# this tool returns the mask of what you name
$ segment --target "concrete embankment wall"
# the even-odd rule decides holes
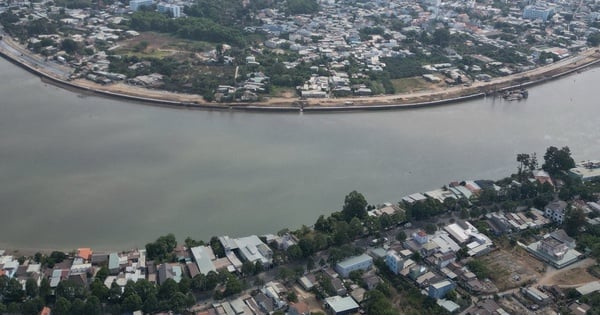
[[[251,111],[274,112],[298,112],[300,108],[292,105],[288,106],[263,106],[250,103],[205,104],[174,101],[144,97],[90,88],[78,85],[66,80],[59,79],[44,72],[28,64],[21,61],[16,57],[6,53],[0,49],[0,56],[22,67],[28,71],[45,79],[51,83],[65,88],[77,90],[108,97],[117,98],[159,106],[175,108],[194,109],[225,110]],[[483,97],[487,94],[483,92],[478,92],[471,94],[458,97],[422,102],[403,104],[383,104],[331,106],[306,106],[301,109],[305,112],[329,112],[352,111],[384,110],[412,109],[417,108],[437,106],[460,102]],[[495,92],[501,92],[518,88],[530,87],[574,73],[599,63],[600,59],[598,59],[575,68],[560,72],[551,76],[545,76],[539,79],[510,85],[502,88],[498,88]]]

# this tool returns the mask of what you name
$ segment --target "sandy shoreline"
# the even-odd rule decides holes
[[[436,106],[459,102],[488,95],[517,87],[526,87],[546,82],[574,72],[581,71],[600,62],[600,53],[595,49],[589,49],[579,54],[548,65],[524,72],[494,79],[488,82],[477,81],[470,86],[456,86],[435,90],[428,90],[410,93],[360,97],[312,99],[302,100],[298,98],[271,98],[263,102],[210,103],[204,101],[200,95],[179,93],[141,88],[121,83],[102,85],[83,79],[70,81],[60,77],[47,70],[28,63],[23,59],[10,53],[8,50],[0,49],[0,55],[12,62],[41,77],[50,83],[85,94],[111,97],[160,106],[188,109],[233,110],[258,111],[299,111],[301,107],[304,112],[351,111],[403,109]],[[8,39],[3,41],[16,50],[26,53],[26,49]]]

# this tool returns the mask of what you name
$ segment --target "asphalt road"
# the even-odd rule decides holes
[[[0,49],[6,53],[16,57],[22,61],[36,68],[44,71],[44,72],[56,77],[63,79],[67,79],[70,74],[70,71],[64,70],[60,65],[53,61],[47,61],[37,56],[33,56],[31,52],[27,50],[16,45],[9,36],[0,28],[0,34],[3,38],[0,42]]]

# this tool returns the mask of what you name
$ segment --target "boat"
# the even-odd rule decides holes
[[[518,90],[506,91],[503,93],[503,97],[505,100],[512,101],[519,100],[528,98],[528,91],[525,89],[522,89]]]

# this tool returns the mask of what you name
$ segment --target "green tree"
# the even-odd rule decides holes
[[[2,293],[4,303],[9,304],[13,302],[18,303],[22,302],[25,296],[25,292],[22,288],[22,286],[16,278],[11,278],[6,284],[3,294]]]
[[[49,281],[46,277],[43,277],[40,283],[39,291],[39,295],[43,302],[46,303],[48,302],[48,297],[51,295],[52,291]]]
[[[143,304],[141,297],[136,293],[134,293],[129,295],[124,298],[122,303],[121,304],[122,310],[126,311],[127,312],[132,312],[141,309]]]
[[[396,236],[396,240],[403,242],[406,240],[407,236],[405,232],[406,231],[401,230],[401,232],[400,230]]]
[[[584,212],[580,208],[576,207],[571,207],[567,211],[563,222],[563,226],[566,233],[571,236],[575,236],[579,234],[580,228],[584,226],[586,222],[586,216]]]
[[[24,302],[21,306],[21,310],[23,314],[24,315],[38,315],[42,309],[44,305],[40,298],[38,297],[36,298],[30,299]],[[1,308],[0,306],[0,313],[2,313]]]
[[[176,293],[179,292],[178,284],[172,279],[169,278],[160,286],[158,292],[158,296],[159,300],[167,300],[171,297]]]
[[[54,308],[52,310],[52,314],[61,315],[69,315],[71,310],[71,303],[65,297],[59,296],[56,301]]]
[[[345,220],[349,222],[355,217],[360,218],[358,219],[363,219],[367,217],[367,213],[366,209],[367,205],[367,202],[364,196],[360,193],[356,191],[353,191],[345,197],[344,205],[342,210],[342,214]]]
[[[106,266],[102,266],[98,271],[95,276],[95,278],[99,279],[103,283],[108,276],[109,275],[109,271],[107,267]]]
[[[588,35],[587,42],[592,46],[596,46],[600,45],[600,32],[595,32]]]
[[[290,258],[290,259],[295,260],[299,259],[303,257],[303,253],[302,250],[299,245],[294,244],[294,245],[289,246],[287,250],[287,253]]]
[[[449,45],[450,41],[450,33],[448,29],[446,28],[438,28],[433,32],[432,39],[432,43],[441,47],[446,47]]]
[[[76,298],[86,299],[87,290],[80,284],[69,280],[65,280],[60,282],[56,288],[56,292],[55,293],[57,297],[65,297],[68,301],[72,301]]]
[[[78,298],[77,298],[72,302],[71,307],[71,314],[85,314],[85,308],[86,304],[85,303],[82,299]]]
[[[89,288],[91,295],[96,297],[101,301],[107,301],[109,293],[109,288],[106,287],[103,282],[98,279],[94,279],[94,281],[90,284],[90,288]]]
[[[39,294],[39,288],[36,281],[32,278],[28,278],[26,281],[26,286],[25,284],[26,290],[26,296],[32,299],[38,296]]]
[[[89,296],[86,301],[84,310],[86,315],[100,315],[102,311],[100,300],[95,296]]]
[[[61,43],[61,48],[66,52],[69,54],[71,54],[75,53],[78,49],[79,48],[78,43],[73,40],[74,39],[66,38]]]
[[[543,169],[551,174],[556,174],[561,171],[566,171],[574,167],[575,167],[575,163],[571,156],[570,148],[566,146],[560,149],[553,146],[547,148],[546,154],[544,156],[544,163],[542,166]]]
[[[177,245],[176,237],[171,233],[164,236],[159,237],[155,242],[146,244],[147,257],[150,260],[164,261],[169,259],[173,251]]]

